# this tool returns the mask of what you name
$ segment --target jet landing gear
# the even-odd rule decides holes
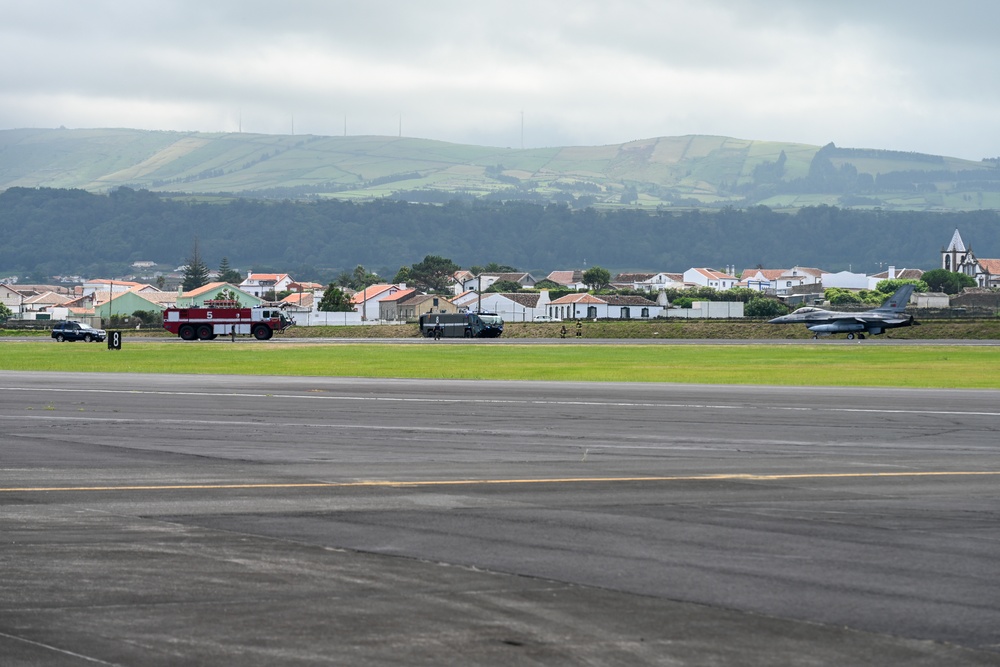
[[[847,334],[847,338],[848,340],[852,340],[855,338],[855,334],[853,332]],[[865,335],[863,333],[859,333],[858,332],[857,337],[860,341],[865,339]]]

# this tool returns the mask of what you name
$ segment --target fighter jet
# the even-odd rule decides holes
[[[768,322],[775,324],[803,323],[814,334],[814,338],[835,333],[846,333],[848,339],[864,339],[866,334],[878,335],[890,328],[910,326],[914,323],[913,316],[904,313],[914,287],[911,283],[902,286],[877,309],[861,312],[844,312],[830,311],[816,307],[802,307],[787,315],[775,318]]]

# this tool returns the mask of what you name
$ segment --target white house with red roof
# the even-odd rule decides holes
[[[739,281],[739,279],[727,273],[708,268],[691,268],[684,272],[683,277],[684,282],[699,286],[708,287],[721,291],[727,290],[733,288]]]
[[[588,287],[583,281],[583,271],[578,269],[576,270],[565,270],[553,271],[549,273],[546,279],[568,288],[573,289],[587,289]]]
[[[794,288],[806,285],[822,285],[824,272],[820,269],[808,267],[795,266],[790,269],[747,269],[742,272],[738,286],[761,291],[766,291],[781,295],[790,293]]]
[[[286,296],[281,302],[297,308],[310,311],[314,309],[314,305],[318,304],[320,299],[311,291],[305,291],[303,292],[294,292]]]
[[[488,289],[495,283],[499,281],[512,282],[518,283],[523,288],[533,288],[538,281],[529,273],[525,272],[518,272],[514,273],[485,273],[475,276],[471,276],[465,279],[461,286],[462,289],[455,288],[456,293],[460,293],[466,291],[484,291]]]
[[[378,284],[369,286],[363,290],[358,292],[351,297],[351,303],[357,312],[361,313],[362,321],[377,321],[380,317],[380,309],[379,302],[385,298],[391,296],[404,289],[406,289],[405,285],[381,284]]]
[[[619,288],[626,288],[651,292],[668,289],[681,289],[685,287],[682,274],[678,273],[661,272],[657,273],[619,273],[612,281],[612,286]]]
[[[778,280],[785,271],[784,269],[772,269],[754,268],[742,270],[738,286],[762,292],[775,290]]]
[[[237,287],[241,290],[256,297],[262,297],[273,290],[275,294],[291,289],[291,285],[295,282],[288,274],[280,273],[257,273],[249,272],[247,276]]]
[[[586,292],[568,295],[552,301],[547,306],[547,314],[554,319],[563,320],[590,319],[652,319],[663,315],[664,307],[656,302],[641,296],[601,295],[593,295]]]
[[[136,287],[141,287],[145,284],[126,280],[100,279],[92,279],[84,282],[81,287],[83,295],[87,295],[97,292],[107,292],[114,293],[125,292]]]
[[[228,283],[222,282],[212,282],[187,292],[179,292],[176,301],[178,307],[200,306],[204,305],[206,301],[218,299],[221,293],[231,291],[235,293],[242,307],[251,307],[263,304],[263,299]]]
[[[465,310],[473,312],[497,313],[504,321],[513,322],[532,321],[535,316],[547,314],[547,309],[550,299],[548,290],[542,290],[538,292],[521,292],[509,293],[485,292],[481,294],[474,292],[467,292],[454,298],[453,302]]]
[[[409,298],[418,294],[417,290],[413,288],[406,288],[384,297],[378,301],[379,309],[379,319],[383,321],[405,321],[407,318],[407,311],[400,306]]]
[[[19,317],[22,310],[22,306],[26,295],[11,285],[0,283],[0,302],[8,308],[15,317]]]
[[[456,296],[462,294],[466,289],[464,286],[466,282],[474,278],[475,274],[467,270],[461,269],[452,274],[450,287],[452,291]]]
[[[918,280],[922,279],[924,271],[920,269],[912,269],[908,268],[898,269],[894,266],[889,266],[886,271],[868,276],[868,288],[872,290],[876,289],[878,283],[884,280]]]

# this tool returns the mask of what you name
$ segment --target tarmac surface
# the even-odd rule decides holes
[[[0,372],[0,662],[5,665],[381,665],[1000,665],[1000,392],[710,386]]]

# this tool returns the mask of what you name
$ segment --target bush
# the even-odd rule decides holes
[[[760,318],[774,318],[788,313],[788,308],[783,304],[775,299],[764,297],[757,297],[750,300],[745,306],[744,313],[747,317]]]
[[[694,300],[690,297],[679,297],[673,301],[671,305],[677,308],[691,308],[693,304]]]

